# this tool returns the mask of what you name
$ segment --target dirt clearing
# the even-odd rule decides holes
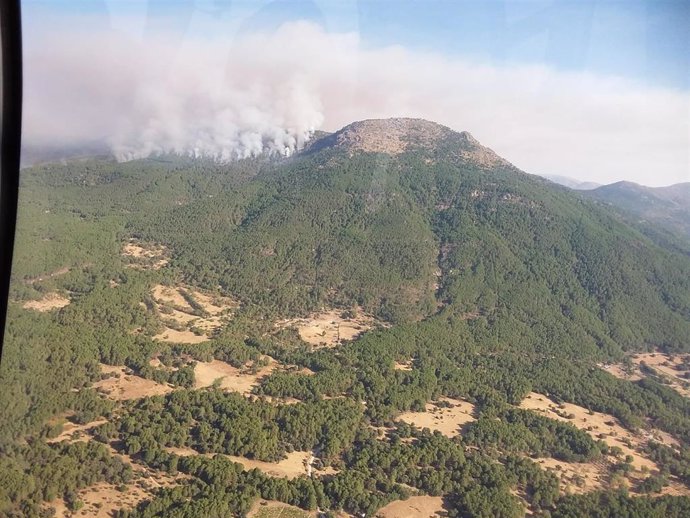
[[[280,502],[273,501],[259,500],[252,508],[247,515],[247,518],[312,518],[317,516],[316,512],[308,512],[296,507]]]
[[[109,421],[103,419],[80,425],[68,421],[63,424],[62,432],[57,437],[45,439],[47,443],[56,443],[66,441],[76,441],[81,439],[85,440],[90,439],[90,435],[83,435],[89,432],[94,428],[102,424],[104,424]]]
[[[210,386],[218,379],[221,389],[239,392],[245,395],[249,395],[252,391],[260,382],[262,378],[268,375],[279,365],[276,361],[269,357],[265,357],[269,363],[265,366],[260,368],[253,372],[247,367],[239,369],[225,362],[218,360],[214,360],[210,362],[198,362],[195,367],[195,388],[199,389]]]
[[[56,518],[78,517],[111,518],[117,509],[132,509],[140,502],[152,497],[156,489],[163,487],[171,487],[180,483],[180,478],[174,478],[162,473],[157,473],[155,477],[140,479],[135,482],[119,488],[115,485],[102,482],[78,491],[78,496],[84,505],[80,510],[74,513],[70,512],[61,498],[47,504],[46,507],[55,509]]]
[[[533,410],[550,418],[570,423],[584,431],[597,440],[601,439],[611,447],[619,447],[624,455],[630,455],[634,458],[632,465],[637,469],[646,468],[652,471],[658,470],[657,465],[642,452],[642,448],[651,437],[668,438],[667,434],[656,434],[652,431],[631,432],[623,427],[616,418],[610,415],[597,412],[592,412],[582,407],[569,403],[558,404],[546,396],[532,392],[522,401],[520,408]]]
[[[429,518],[442,516],[443,508],[443,501],[442,497],[426,496],[413,496],[405,500],[400,500],[392,502],[379,510],[375,515],[382,518]]]
[[[427,428],[433,431],[438,431],[450,438],[460,434],[462,425],[475,420],[474,416],[474,405],[468,402],[460,400],[448,398],[441,398],[439,401],[426,404],[426,412],[407,412],[398,416],[398,419],[415,426],[420,429]]]
[[[690,354],[680,354],[672,355],[658,352],[633,354],[629,357],[631,361],[626,364],[609,364],[599,365],[602,369],[619,378],[631,381],[636,381],[646,377],[657,377],[663,383],[676,391],[684,397],[690,397]]]
[[[301,451],[294,451],[287,454],[286,458],[276,462],[270,462],[260,461],[239,456],[228,455],[222,454],[230,461],[241,464],[245,470],[258,469],[267,475],[274,477],[291,479],[296,478],[302,475],[308,475],[310,461],[315,460],[311,452]],[[184,447],[180,448],[167,447],[166,450],[170,453],[182,456],[202,455],[206,457],[212,457],[217,454],[214,453],[201,454],[191,448]],[[322,470],[323,474],[332,473],[333,470],[328,469]]]
[[[179,331],[174,329],[167,328],[159,334],[153,336],[153,339],[172,343],[189,344],[197,344],[209,340],[208,336],[204,334],[196,334],[192,331],[186,330]]]
[[[70,300],[67,298],[55,292],[46,294],[42,299],[25,302],[22,307],[25,309],[35,310],[41,312],[46,312],[64,307],[70,304]]]
[[[327,311],[313,314],[306,318],[285,320],[277,323],[276,326],[281,328],[296,327],[301,339],[314,346],[323,347],[334,347],[338,344],[356,339],[361,334],[377,325],[377,321],[371,316],[366,314],[359,310],[355,311],[331,309]]]
[[[409,371],[413,370],[413,360],[409,360],[407,361],[401,362],[397,362],[397,360],[394,364],[394,370]]]
[[[680,394],[686,397],[690,397],[690,355],[672,355],[656,353],[635,354],[632,359],[639,370],[641,375],[645,375],[645,367],[661,378],[667,385],[675,390]]]
[[[155,285],[151,292],[155,307],[165,327],[163,331],[153,337],[158,340],[175,343],[196,344],[208,340],[213,332],[222,327],[232,315],[238,306],[236,302],[226,297],[206,294],[187,286],[172,287],[160,285]]]
[[[311,452],[294,451],[287,454],[287,458],[276,462],[267,462],[254,460],[236,456],[226,456],[229,460],[243,465],[246,470],[258,469],[267,475],[274,477],[292,479],[307,474],[307,468],[309,460],[311,456]]]
[[[167,385],[160,384],[152,380],[147,379],[128,373],[126,367],[116,366],[110,366],[101,364],[101,371],[112,376],[94,383],[93,388],[110,399],[117,400],[123,400],[136,399],[151,396],[166,394],[174,389]]]
[[[135,269],[146,270],[157,270],[167,265],[169,261],[169,254],[167,248],[163,245],[152,243],[143,243],[131,238],[124,246],[122,252],[122,256],[126,258],[128,262],[128,266]]]
[[[639,373],[639,369],[635,367],[629,369],[622,365],[618,364],[602,364],[598,366],[607,372],[620,379],[623,379],[631,381],[636,381],[641,379],[644,377]]]
[[[562,493],[571,494],[580,494],[596,490],[601,489],[608,483],[610,465],[605,459],[595,463],[576,463],[566,462],[550,458],[532,459],[544,469],[552,472],[558,477],[560,489]]]
[[[632,432],[624,428],[615,417],[597,412],[591,412],[577,405],[569,403],[558,404],[543,394],[531,392],[519,407],[534,411],[553,419],[570,423],[588,433],[596,440],[602,440],[612,447],[619,447],[623,453],[617,457],[611,455],[586,463],[572,463],[550,458],[535,459],[543,468],[551,471],[559,477],[561,492],[579,494],[594,490],[627,487],[631,493],[636,493],[636,486],[650,474],[659,474],[659,467],[642,451],[649,439],[664,443],[669,446],[678,446],[678,442],[670,435],[657,430],[644,430]],[[661,494],[689,494],[689,490],[672,477]],[[632,469],[626,474],[615,474],[616,466],[628,455],[632,456]]]

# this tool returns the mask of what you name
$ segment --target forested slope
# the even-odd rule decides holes
[[[443,496],[451,516],[522,516],[526,508],[546,516],[618,516],[683,516],[690,506],[687,497],[644,497],[657,484],[687,485],[690,480],[690,402],[657,376],[621,380],[598,367],[625,359],[630,351],[654,350],[672,353],[690,352],[690,258],[680,248],[652,238],[610,208],[513,167],[469,136],[425,121],[400,119],[357,123],[318,140],[291,158],[262,157],[228,164],[166,156],[120,164],[106,160],[85,160],[24,169],[11,305],[0,378],[1,515],[36,516],[56,497],[77,506],[78,492],[97,483],[128,484],[132,476],[108,450],[150,470],[188,476],[181,486],[161,490],[128,514],[135,516],[243,516],[258,496],[303,507],[370,515],[388,502],[416,492]],[[630,431],[663,431],[675,440],[674,447],[649,446],[660,469],[625,492],[563,496],[555,476],[530,459],[549,457],[568,463],[607,463],[609,477],[624,478],[631,468],[618,451],[575,425],[517,407],[531,391],[608,415]],[[155,285],[181,286],[198,315],[205,316],[193,290],[237,301],[230,319],[193,345],[160,340],[162,321],[180,307],[162,307],[151,294]],[[324,309],[371,314],[381,324],[353,341],[322,349],[306,343],[294,329],[277,324]],[[419,411],[445,397],[472,402],[475,414],[459,435],[450,437],[409,426],[398,419],[402,412]],[[196,389],[195,365],[214,360],[257,371],[268,356],[284,367],[258,380],[249,398],[223,390],[219,383]],[[273,463],[295,449],[313,452],[334,473],[289,481],[242,469],[221,455],[236,455]],[[100,364],[126,367],[131,376],[165,385],[167,393],[119,400],[93,388],[106,376]],[[87,454],[77,446],[47,441],[60,435],[60,419],[75,423],[106,421],[87,434],[94,461],[75,463]],[[165,260],[155,267],[122,254],[129,242],[158,251]],[[70,304],[41,313],[24,307],[27,300],[40,300],[57,293]],[[50,465],[57,455],[71,475],[60,485],[34,466]],[[170,448],[185,448],[218,457],[179,456]]]

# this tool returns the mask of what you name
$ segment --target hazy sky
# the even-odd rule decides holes
[[[690,179],[690,2],[638,1],[416,1],[292,0],[270,1],[204,0],[57,0],[23,1],[25,49],[25,143],[36,145],[68,145],[103,139],[121,160],[170,151],[227,157],[247,155],[269,149],[281,152],[299,147],[314,129],[334,130],[356,119],[410,115],[422,117],[465,131],[530,173],[563,175],[603,183],[624,179],[659,186]]]

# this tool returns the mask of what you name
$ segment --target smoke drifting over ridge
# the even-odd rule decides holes
[[[263,152],[288,153],[300,148],[315,129],[335,130],[355,120],[401,116],[426,118],[460,130],[467,130],[504,157],[529,172],[561,175],[602,182],[624,179],[655,185],[686,181],[690,178],[690,93],[650,88],[615,78],[560,72],[537,66],[497,67],[398,47],[368,48],[352,33],[329,33],[309,22],[288,23],[272,33],[256,33],[234,38],[188,38],[182,42],[161,37],[140,42],[115,33],[50,34],[29,40],[25,57],[25,108],[24,141],[29,145],[71,145],[98,140],[107,142],[115,157],[121,161],[169,152],[226,159],[256,155]]]
[[[162,153],[174,153],[228,160],[268,153],[288,154],[301,147],[324,120],[320,94],[311,78],[296,61],[305,51],[288,44],[305,27],[293,26],[278,34],[252,36],[233,43],[222,44],[198,41],[176,42],[163,38],[136,43],[121,36],[84,35],[50,42],[27,58],[26,138],[32,145],[63,143],[74,144],[96,138],[107,142],[116,158],[124,161]]]

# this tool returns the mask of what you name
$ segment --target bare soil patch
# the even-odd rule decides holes
[[[314,346],[323,347],[333,347],[344,342],[353,340],[366,331],[373,328],[378,323],[373,317],[358,310],[352,314],[341,310],[332,309],[314,314],[306,318],[285,320],[277,323],[276,326],[281,328],[296,327],[300,337],[304,341]]]
[[[247,518],[312,518],[317,516],[317,512],[308,512],[296,507],[280,502],[273,501],[259,500],[252,508],[247,515]]]
[[[192,448],[186,447],[165,447],[164,449],[169,453],[180,456],[188,456],[201,455],[211,457],[216,454],[202,454],[198,452]]]
[[[311,452],[294,451],[287,454],[287,458],[276,462],[267,462],[254,460],[236,456],[227,456],[228,459],[243,465],[246,470],[258,469],[269,476],[292,479],[307,474],[307,468],[309,460],[311,456]]]
[[[671,355],[659,353],[645,353],[632,356],[633,362],[639,367],[642,376],[644,374],[642,366],[652,369],[661,378],[672,388],[685,397],[690,397],[690,354],[678,355]]]
[[[407,361],[401,362],[395,362],[394,365],[394,369],[397,370],[405,371],[409,371],[413,370],[413,363],[412,359]]]
[[[228,459],[242,465],[245,470],[258,469],[267,475],[275,477],[292,479],[300,476],[309,474],[309,467],[310,463],[314,458],[311,452],[299,451],[294,451],[287,454],[287,457],[277,462],[268,462],[251,459],[245,457],[228,455],[222,455]],[[182,456],[202,455],[206,457],[212,457],[217,454],[213,453],[201,454],[191,448],[183,447],[167,447],[166,450],[170,453]],[[320,472],[326,474],[334,470],[325,469]]]
[[[65,441],[86,440],[90,439],[90,435],[83,435],[89,433],[94,428],[107,422],[107,420],[103,419],[80,425],[68,421],[64,423],[62,431],[57,437],[46,439],[46,443],[56,443]]]
[[[635,367],[632,371],[628,371],[623,365],[617,364],[602,364],[598,366],[607,372],[620,379],[623,379],[631,381],[636,381],[642,379],[642,375],[639,373],[639,369]]]
[[[163,245],[152,243],[143,243],[131,238],[124,246],[122,252],[122,256],[126,258],[129,262],[129,267],[142,270],[157,270],[167,265],[169,261],[169,254],[167,248]]]
[[[55,292],[46,294],[43,298],[36,300],[28,301],[23,304],[23,308],[44,312],[50,311],[64,307],[70,304],[70,300],[67,298]]]
[[[173,329],[167,328],[159,334],[153,336],[154,339],[171,343],[192,344],[198,344],[210,340],[207,334],[195,334],[194,332],[187,330],[180,331]]]
[[[597,412],[591,412],[577,405],[566,403],[559,405],[546,396],[536,393],[530,393],[520,406],[557,420],[570,423],[588,433],[595,439],[604,441],[611,447],[618,447],[623,452],[619,459],[609,457],[598,460],[592,463],[569,463],[553,459],[538,459],[542,466],[555,472],[561,481],[561,488],[564,492],[581,493],[596,489],[625,486],[634,494],[636,485],[650,474],[659,474],[659,468],[655,462],[648,458],[643,449],[649,440],[654,440],[672,447],[678,446],[678,441],[667,433],[653,429],[633,432],[624,428],[615,417]],[[631,455],[633,469],[624,477],[620,476],[612,479],[611,473],[615,465],[626,455]],[[661,494],[689,494],[689,490],[672,477],[668,487],[664,488]]]
[[[219,380],[220,388],[238,392],[248,396],[256,385],[257,386],[262,378],[270,374],[278,365],[276,361],[269,358],[269,364],[253,372],[246,367],[241,370],[225,362],[218,360],[214,360],[210,362],[198,362],[195,367],[195,388],[202,388],[210,386],[217,380]]]
[[[170,487],[185,483],[190,477],[182,473],[173,476],[161,471],[154,470],[138,463],[130,456],[117,451],[112,444],[105,445],[112,455],[131,465],[134,471],[134,481],[120,487],[103,481],[78,491],[78,498],[85,504],[78,512],[73,513],[68,510],[63,499],[59,498],[44,504],[44,507],[56,509],[55,517],[79,517],[84,516],[101,518],[112,517],[116,509],[132,509],[141,501],[151,498],[157,489],[163,487]]]
[[[474,405],[466,401],[448,398],[441,398],[438,402],[426,403],[426,412],[406,412],[398,416],[398,419],[413,425],[421,429],[428,428],[433,431],[438,431],[450,438],[460,434],[462,425],[475,420],[474,416]]]
[[[550,458],[534,459],[544,469],[552,472],[558,477],[561,492],[568,494],[580,494],[596,490],[601,489],[608,483],[610,464],[605,460],[595,463],[574,463],[566,462]]]
[[[181,294],[178,288],[170,287],[159,284],[153,287],[151,291],[153,297],[156,302],[161,303],[169,304],[174,307],[179,307],[183,311],[192,311],[193,309]]]
[[[550,471],[558,477],[560,490],[563,494],[582,494],[597,490],[625,488],[633,495],[643,495],[637,489],[639,483],[643,481],[650,474],[640,471],[633,471],[624,476],[614,474],[615,462],[609,458],[602,458],[594,462],[584,463],[571,463],[551,458],[533,459],[544,469]],[[648,496],[677,495],[690,495],[690,490],[674,477],[668,481],[668,485],[663,488],[660,493],[654,493]]]
[[[428,496],[413,496],[405,500],[398,500],[390,503],[378,511],[377,516],[383,518],[429,518],[443,516],[443,501],[442,497]]]
[[[101,364],[101,370],[103,373],[112,374],[112,376],[94,383],[93,387],[110,399],[119,400],[123,400],[136,399],[150,396],[161,395],[171,392],[173,388],[167,385],[160,384],[152,380],[146,379],[127,372],[125,367],[117,366],[115,367]]]
[[[57,499],[46,506],[56,510],[55,517],[76,517],[111,518],[117,509],[132,509],[139,503],[152,497],[155,490],[161,487],[171,487],[178,484],[180,480],[158,472],[155,478],[140,479],[123,487],[123,492],[115,485],[102,482],[78,491],[79,498],[84,504],[82,508],[75,513],[70,512],[62,499]]]
[[[230,298],[206,294],[187,286],[170,287],[161,285],[157,285],[152,288],[152,295],[156,308],[165,327],[163,331],[153,337],[156,339],[168,342],[194,344],[206,341],[213,332],[221,327],[232,315],[238,304]]]
[[[681,354],[673,355],[657,352],[650,353],[639,353],[630,356],[631,363],[627,365],[619,364],[605,364],[599,366],[604,370],[621,379],[636,381],[649,376],[656,376],[665,384],[685,397],[690,397],[690,354]]]
[[[532,410],[550,418],[570,423],[588,433],[595,439],[601,439],[611,447],[619,447],[624,455],[631,455],[634,459],[632,464],[637,470],[645,467],[651,471],[658,471],[658,466],[643,453],[642,449],[649,439],[653,437],[653,432],[632,432],[624,428],[616,418],[611,415],[590,411],[580,406],[569,403],[558,404],[544,395],[532,392],[522,401],[520,408]],[[655,435],[662,438],[661,434]]]

